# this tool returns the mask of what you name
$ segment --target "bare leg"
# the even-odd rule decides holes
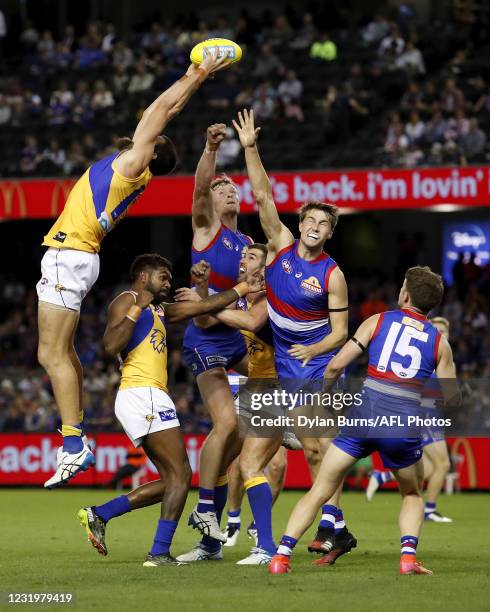
[[[208,410],[213,423],[213,428],[207,437],[201,450],[200,463],[200,487],[213,490],[223,468],[223,461],[225,457],[225,450],[234,439],[238,424],[233,399],[225,371],[221,367],[201,373],[197,378],[197,383],[202,397]]]
[[[73,341],[74,334],[78,323],[79,312],[66,309],[52,308],[50,304],[39,302],[38,317],[39,340],[38,357],[40,364],[44,367],[50,378],[56,402],[64,425],[77,426],[80,422],[80,372],[72,361]]]
[[[276,453],[272,458],[265,469],[265,473],[269,482],[272,492],[273,504],[274,504],[283,488],[287,466],[287,449],[281,446],[280,446]]]
[[[78,381],[79,399],[79,422],[82,423],[83,421],[83,368],[75,349],[75,341],[76,329],[78,325],[79,317],[78,318],[77,323],[73,330],[70,348],[70,359],[74,368],[76,372]]]
[[[428,480],[426,494],[427,502],[432,503],[436,503],[439,495],[444,485],[445,479],[450,468],[450,462],[446,442],[444,441],[439,441],[428,445],[424,449],[423,457],[424,461],[424,475]],[[425,463],[427,457],[433,466],[431,474],[425,474]]]
[[[142,500],[139,494],[141,506],[150,504],[144,502],[150,501],[150,494],[162,493],[161,519],[178,521],[184,508],[191,480],[192,474],[180,428],[177,427],[149,434],[143,441],[143,448],[157,468],[164,486],[160,485],[160,489],[153,488],[148,490],[146,500],[144,495]],[[138,501],[137,494],[134,498]]]
[[[403,499],[399,519],[399,523],[401,535],[411,535],[418,538],[422,529],[424,514],[424,509],[421,491],[421,485],[423,477],[423,469],[422,462],[418,461],[417,463],[408,467],[397,470],[393,470],[395,477],[399,484],[401,494]]]
[[[233,512],[240,509],[244,494],[244,484],[241,476],[239,464],[239,460],[237,457],[232,464],[228,474],[228,498],[227,503],[229,512]]]

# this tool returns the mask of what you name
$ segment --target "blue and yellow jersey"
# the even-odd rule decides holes
[[[272,330],[268,321],[262,328],[255,333],[247,330],[241,330],[242,335],[244,336],[247,347],[249,357],[248,362],[248,377],[258,379],[273,378],[277,378],[274,362],[274,354]],[[240,298],[236,304],[236,308],[247,312],[253,305],[244,298]]]
[[[138,177],[134,179],[129,179],[121,175],[114,167],[113,162],[120,153],[115,153],[91,165],[73,187],[69,195],[63,211],[48,233],[44,238],[43,245],[56,248],[66,248],[95,253],[99,252],[102,240],[108,232],[112,230],[115,225],[124,218],[130,207],[144,191],[152,177],[151,173],[148,168]]]
[[[144,309],[134,328],[130,341],[120,355],[121,363],[121,376],[120,389],[139,387],[154,387],[167,392],[167,354],[166,333],[164,312],[162,307],[151,305]]]

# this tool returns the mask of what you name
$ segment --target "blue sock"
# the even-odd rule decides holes
[[[202,487],[199,487],[199,497],[197,509],[198,512],[215,512],[214,495],[214,489],[206,489]]]
[[[425,510],[424,508],[425,515],[427,515],[431,513],[436,511],[437,504],[435,503],[437,502],[426,502],[425,505]]]
[[[418,543],[418,538],[414,536],[406,535],[408,536],[402,536],[400,540],[401,544],[401,555],[411,555],[416,556],[416,550]]]
[[[346,529],[346,524],[343,517],[343,513],[340,507],[337,511],[336,515],[335,526],[335,535],[337,535],[345,529]]]
[[[291,556],[292,551],[297,543],[297,539],[283,534],[282,540],[281,538],[280,544],[277,550],[277,554],[279,554],[287,556]]]
[[[63,444],[63,451],[67,452],[72,454],[81,452],[83,449],[83,442],[81,437],[82,433],[82,428],[81,424],[74,426],[62,426]],[[80,431],[80,435],[68,435],[71,427],[71,431],[76,430]],[[65,429],[66,433],[63,433]]]
[[[328,529],[335,530],[335,525],[336,515],[338,511],[336,507],[332,505],[327,504],[322,507],[322,515],[321,520],[318,526],[323,529]]]
[[[237,510],[231,511],[229,509],[227,513],[228,517],[228,525],[229,527],[240,528],[241,522],[240,516],[241,512],[241,508]]]
[[[228,491],[228,486],[227,481],[225,484],[221,484],[216,486],[214,490],[214,506],[217,518],[218,524],[220,524],[222,516],[223,511],[226,504],[227,497]],[[208,536],[203,536],[201,543],[209,550],[215,550],[220,549],[221,543],[217,540]]]
[[[177,521],[161,519],[159,520],[152,548],[150,552],[151,555],[158,555],[166,553],[169,553],[172,541],[177,525]]]
[[[382,471],[376,470],[373,474],[375,477],[379,485],[381,485],[390,482],[394,480],[394,476],[392,472],[390,471]]]
[[[100,506],[96,506],[95,509],[96,514],[103,520],[106,522],[115,517],[120,516],[131,511],[131,509],[128,497],[125,495],[123,495],[113,499],[106,503]]]
[[[269,483],[265,477],[257,477],[245,482],[245,487],[257,530],[258,540],[258,547],[263,549],[273,555],[276,549],[276,546],[273,540],[272,529],[272,492]]]

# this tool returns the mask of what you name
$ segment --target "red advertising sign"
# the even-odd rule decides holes
[[[303,202],[314,199],[331,202],[341,207],[359,210],[369,210],[421,208],[444,204],[464,206],[490,206],[490,167],[462,167],[407,170],[353,170],[337,171],[273,173],[270,177],[275,201],[279,212],[296,212]],[[74,180],[70,179],[51,180],[14,180],[0,181],[0,219],[39,218],[56,217],[61,212]],[[191,214],[191,207],[194,179],[191,175],[153,179],[142,197],[130,210],[130,215],[142,216],[187,215]],[[254,213],[256,209],[250,183],[246,175],[233,175],[239,189],[243,213]]]
[[[0,434],[0,485],[42,485],[56,470],[56,453],[59,442],[59,436],[55,434]],[[490,490],[490,438],[450,438],[451,454],[456,457],[461,489],[479,489]],[[128,440],[123,433],[103,433],[91,437],[91,444],[95,447],[96,467],[78,476],[70,483],[77,486],[102,486],[107,485],[118,468],[125,464]],[[285,488],[308,488],[311,483],[308,468],[302,451],[288,451],[288,466],[285,483]],[[185,440],[190,463],[193,473],[192,483],[195,487],[198,483],[199,456],[204,436],[186,436]],[[158,479],[157,471],[149,461],[141,481]],[[375,467],[383,467],[376,454],[373,458]]]

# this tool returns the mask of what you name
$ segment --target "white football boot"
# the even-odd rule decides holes
[[[187,553],[184,553],[176,557],[176,561],[184,563],[202,561],[219,561],[223,560],[222,548],[220,546],[219,550],[214,551],[210,551],[200,543],[197,546]]]
[[[241,560],[236,563],[238,565],[269,565],[272,559],[272,555],[263,549],[258,547],[253,547],[249,556]]]
[[[188,525],[197,530],[203,535],[205,535],[217,540],[224,544],[227,540],[227,535],[221,531],[217,518],[216,513],[211,511],[205,512],[199,512],[196,506],[189,517],[188,521]]]
[[[44,487],[50,489],[62,486],[79,473],[88,469],[95,464],[95,457],[89,446],[85,444],[80,452],[72,453],[64,452],[61,446],[57,452],[57,469],[54,475],[44,483]]]

